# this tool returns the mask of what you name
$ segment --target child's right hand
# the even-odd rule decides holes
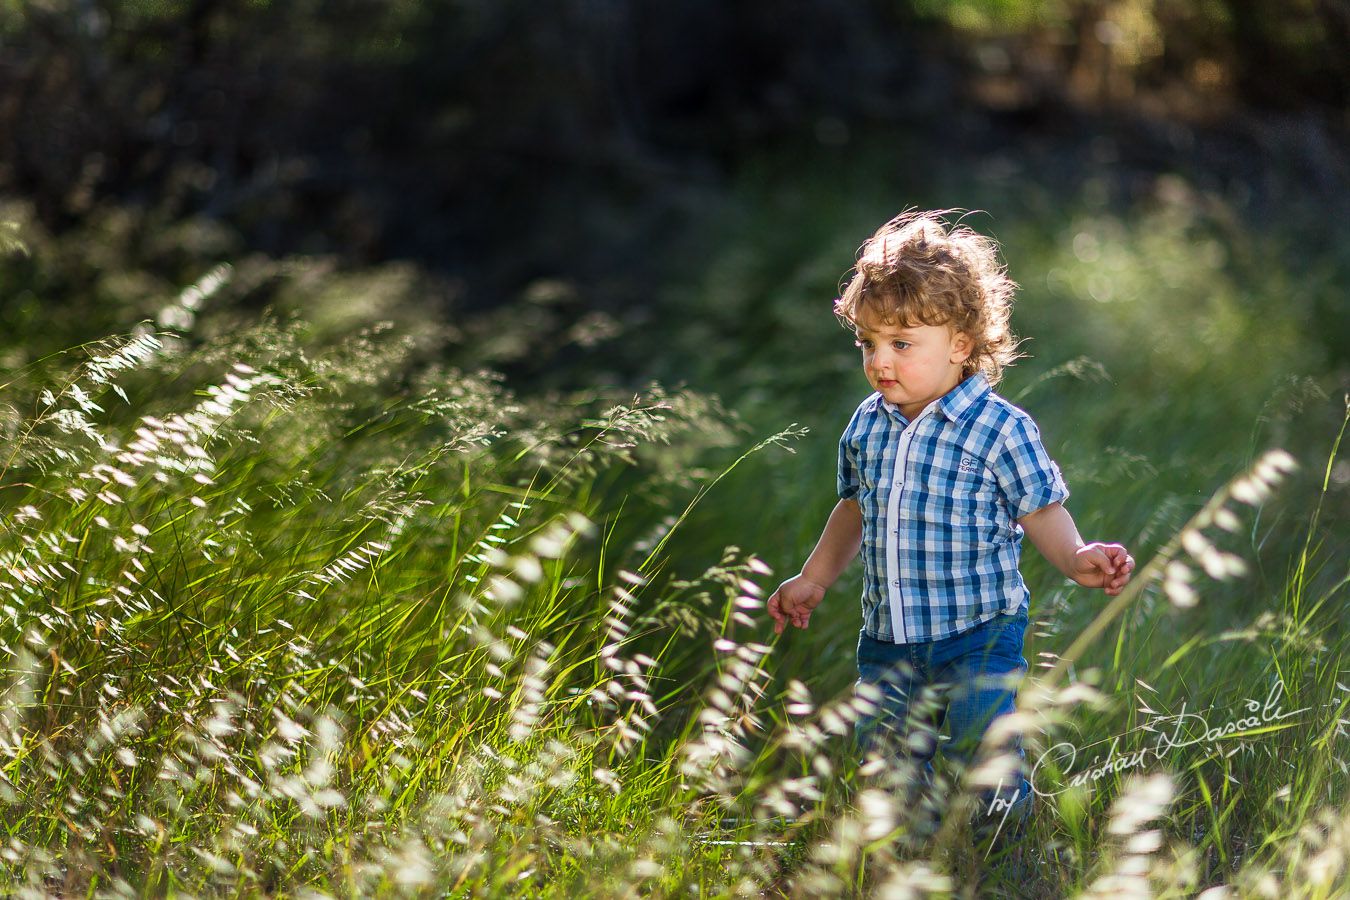
[[[810,616],[815,607],[819,605],[826,592],[826,587],[808,580],[799,574],[783,582],[767,602],[767,609],[775,621],[774,634],[781,634],[789,620],[799,628],[805,629],[809,623]]]

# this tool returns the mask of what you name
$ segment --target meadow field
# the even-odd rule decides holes
[[[558,338],[547,315],[558,287],[543,283],[513,308],[458,322],[445,354],[418,308],[417,280],[398,268],[356,278],[309,259],[226,258],[187,227],[172,237],[214,261],[98,342],[47,347],[39,319],[2,350],[0,481],[0,891],[18,896],[817,897],[1339,897],[1349,884],[1347,601],[1350,555],[1345,234],[1296,216],[1258,226],[1176,177],[1123,207],[1090,181],[1065,198],[1009,173],[976,185],[987,213],[967,221],[999,238],[1020,291],[1013,327],[1030,339],[999,390],[1033,413],[1074,494],[1068,504],[1085,538],[1125,542],[1140,564],[1130,588],[1114,601],[1063,581],[1028,545],[1022,566],[1033,596],[1019,716],[1040,797],[1026,836],[1011,846],[978,847],[954,812],[934,838],[916,841],[914,810],[849,755],[861,573],[852,568],[803,630],[775,636],[763,602],[803,562],[833,504],[836,438],[866,388],[854,347],[828,311],[855,248],[895,203],[842,170],[786,183],[772,159],[744,176],[711,228],[678,252],[700,264],[654,289],[646,320],[598,320],[561,355],[530,368],[531,355]],[[85,252],[79,237],[45,235],[14,207],[0,287],[31,298],[78,283],[51,274]],[[86,294],[135,296],[147,283],[123,272]],[[278,283],[262,312],[230,301]],[[954,808],[969,797],[939,769]],[[335,296],[359,313],[332,319]]]

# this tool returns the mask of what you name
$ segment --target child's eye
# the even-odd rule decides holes
[[[867,340],[855,340],[854,344],[856,348],[857,347],[865,349],[870,349],[872,345],[872,342]]]
[[[897,350],[902,350],[907,349],[911,344],[908,342],[898,340],[893,342],[893,347]]]

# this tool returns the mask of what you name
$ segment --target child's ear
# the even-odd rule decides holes
[[[974,342],[965,332],[957,332],[953,335],[952,346],[952,351],[950,361],[954,364],[963,363],[970,357],[973,351]]]

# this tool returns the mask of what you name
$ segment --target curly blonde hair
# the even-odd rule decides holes
[[[1018,285],[1006,276],[1006,268],[999,259],[997,242],[965,226],[946,222],[943,216],[960,210],[920,211],[909,208],[878,229],[860,248],[853,273],[833,307],[843,326],[853,330],[864,313],[890,326],[948,325],[972,338],[973,351],[963,365],[963,378],[982,371],[991,385],[1000,382],[1004,368],[1022,355],[1017,352],[1018,339],[1010,330],[1011,299]]]

